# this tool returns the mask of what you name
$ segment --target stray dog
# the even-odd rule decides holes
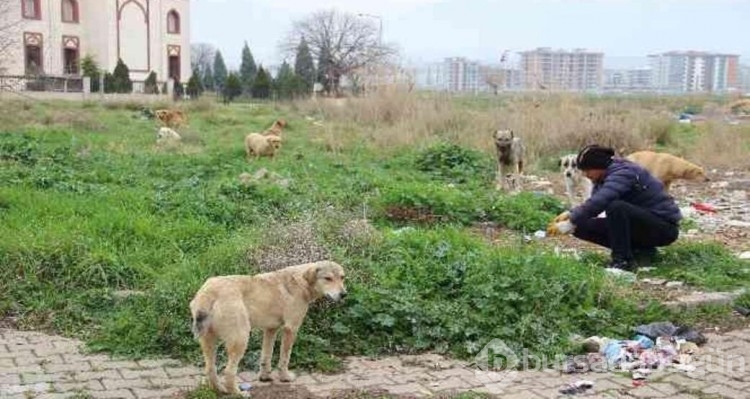
[[[251,328],[257,328],[263,330],[263,340],[260,360],[261,370],[259,377],[260,381],[271,381],[271,360],[277,331],[282,330],[281,352],[278,364],[280,382],[290,382],[295,378],[288,370],[290,355],[298,331],[312,302],[324,297],[332,301],[339,301],[347,295],[344,283],[344,271],[341,265],[330,260],[287,267],[277,271],[250,276],[224,276],[208,278],[190,303],[192,318],[192,331],[200,343],[205,362],[205,371],[212,389],[234,394],[239,393],[236,378],[238,365],[246,350]],[[215,363],[218,340],[224,341],[228,356],[227,364],[224,370],[224,386],[219,382]]]
[[[508,188],[508,180],[510,180],[511,185],[514,189],[519,182],[520,176],[523,172],[524,155],[525,149],[521,139],[515,136],[513,130],[508,129],[504,130],[498,130],[493,133],[496,149],[498,161],[496,179],[496,189]],[[506,174],[507,168],[515,168],[515,174],[512,170]]]
[[[281,137],[283,130],[287,125],[286,121],[282,119],[279,119],[274,122],[272,126],[264,132],[264,135],[273,135]]]
[[[583,188],[583,201],[587,200],[591,195],[593,185],[591,181],[583,175],[577,167],[577,154],[569,154],[560,158],[559,163],[565,184],[566,192],[569,201],[569,205],[573,205],[576,189]]]
[[[703,168],[679,157],[666,153],[659,153],[651,151],[641,151],[630,154],[625,158],[642,166],[663,183],[666,191],[668,192],[673,181],[681,179],[707,182],[710,181]]]
[[[186,116],[182,111],[178,110],[173,110],[161,109],[156,111],[155,110],[155,115],[158,120],[166,127],[174,128],[182,126],[186,124],[187,120]]]
[[[174,140],[178,141],[181,140],[181,136],[174,130],[170,128],[166,127],[162,127],[158,130],[157,135],[157,141],[159,142],[169,140]]]
[[[265,136],[257,133],[251,133],[245,137],[245,146],[247,159],[254,155],[256,159],[262,156],[267,156],[273,159],[276,153],[280,148],[282,140],[281,137],[274,135]]]

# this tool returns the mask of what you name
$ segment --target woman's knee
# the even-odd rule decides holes
[[[609,206],[606,207],[605,211],[608,217],[609,216],[613,214],[621,213],[627,208],[629,204],[627,202],[620,200],[615,200],[610,203]]]

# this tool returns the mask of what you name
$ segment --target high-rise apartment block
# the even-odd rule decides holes
[[[750,94],[750,65],[740,65],[740,89],[745,93]]]
[[[431,90],[464,93],[475,93],[488,91],[490,86],[486,80],[483,70],[478,62],[468,60],[462,57],[446,58],[443,62],[429,65],[426,70],[418,75],[417,82],[418,86]]]
[[[739,89],[739,55],[691,51],[672,51],[659,54],[649,55],[653,76],[653,85],[656,90],[668,92],[725,92]]]
[[[523,73],[523,84],[526,89],[533,90],[550,90],[579,91],[598,90],[603,87],[603,53],[587,51],[583,49],[576,49],[572,51],[560,50],[553,50],[549,48],[538,48],[530,51],[521,52],[521,69]]]

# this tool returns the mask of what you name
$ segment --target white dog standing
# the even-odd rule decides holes
[[[582,188],[583,192],[583,201],[587,200],[591,195],[593,185],[591,181],[585,177],[577,167],[576,160],[577,154],[570,154],[562,157],[559,162],[565,185],[567,197],[568,197],[569,205],[573,205],[577,190]]]

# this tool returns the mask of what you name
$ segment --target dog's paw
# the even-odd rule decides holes
[[[279,375],[279,380],[282,382],[291,382],[297,377],[291,372],[280,372]]]
[[[261,373],[259,376],[259,381],[264,382],[269,382],[273,381],[273,379],[270,372],[268,373]]]

